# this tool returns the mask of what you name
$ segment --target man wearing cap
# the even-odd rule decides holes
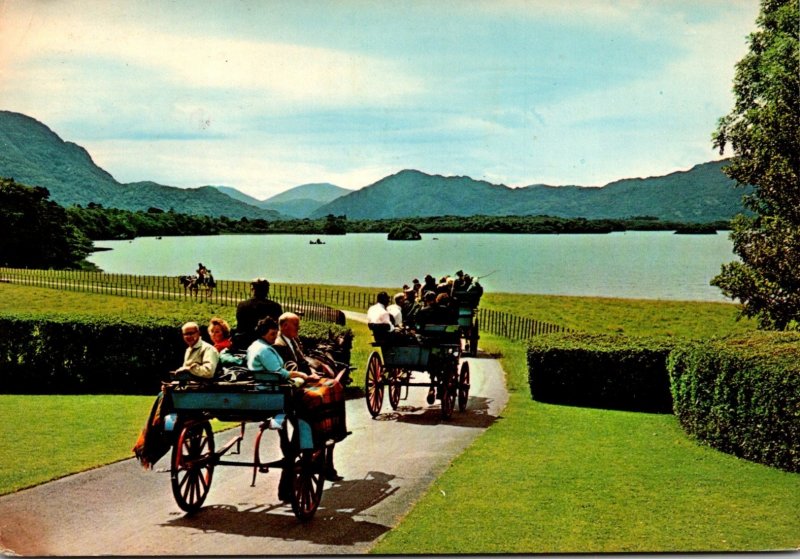
[[[277,322],[283,311],[282,307],[279,303],[268,298],[270,287],[269,280],[258,278],[251,282],[251,298],[241,302],[237,305],[236,316],[236,334],[234,338],[234,345],[238,348],[246,349],[257,337],[255,331],[258,321],[269,316]]]

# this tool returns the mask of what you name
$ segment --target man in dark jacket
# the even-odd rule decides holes
[[[237,305],[236,316],[236,333],[234,337],[234,346],[241,349],[245,349],[256,339],[255,328],[259,320],[268,316],[277,321],[283,312],[282,306],[277,302],[269,299],[270,282],[265,279],[258,278],[251,282],[251,298],[241,302]]]

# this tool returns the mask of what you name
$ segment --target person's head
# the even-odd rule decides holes
[[[472,282],[472,278],[469,274],[465,274],[464,277],[464,281],[467,285],[468,284]]]
[[[447,306],[449,303],[449,295],[446,293],[439,293],[436,297],[434,302],[438,305],[443,306]]]
[[[420,282],[418,278],[414,278],[412,282],[412,284],[415,288],[416,287],[420,286]]]
[[[259,298],[267,298],[269,294],[270,288],[270,284],[268,280],[261,278],[255,278],[251,283],[251,290],[254,297]]]
[[[462,279],[464,275],[464,273],[462,270],[458,270],[455,275],[458,277],[456,278]]]
[[[215,343],[219,343],[231,337],[231,330],[229,324],[223,318],[215,317],[210,320],[208,328],[209,338]]]
[[[290,312],[285,312],[279,317],[278,322],[280,333],[286,337],[293,338],[297,337],[300,329],[300,318],[297,314]]]
[[[426,291],[423,297],[423,300],[426,305],[431,305],[435,303],[436,299],[436,293],[432,291]]]
[[[405,291],[404,296],[405,296],[405,300],[409,302],[414,302],[416,298],[417,293],[414,289],[410,289]]]
[[[400,292],[395,295],[393,299],[395,304],[400,305],[405,301],[405,292]]]
[[[195,322],[187,322],[181,327],[183,339],[187,346],[190,347],[194,346],[200,338],[200,332],[199,325]]]
[[[255,330],[256,336],[265,340],[270,344],[274,343],[277,337],[278,331],[278,324],[272,317],[266,317],[258,321]]]
[[[377,303],[379,303],[385,306],[387,306],[390,302],[390,298],[387,292],[383,291],[379,292],[376,298]]]

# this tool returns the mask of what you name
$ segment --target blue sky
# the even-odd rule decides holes
[[[620,178],[662,175],[719,157],[709,140],[719,118],[731,110],[734,64],[747,52],[747,35],[755,29],[757,0],[567,1],[563,0],[249,1],[40,1],[0,0],[0,109],[22,112],[45,123],[64,139],[84,146],[99,165],[121,182],[151,180],[172,186],[229,185],[262,199],[303,183],[326,182],[357,189],[408,167],[442,175],[465,175],[511,186],[538,184],[599,186]]]

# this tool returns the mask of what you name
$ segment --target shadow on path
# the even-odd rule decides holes
[[[351,546],[359,542],[370,542],[389,530],[388,526],[355,517],[395,493],[399,489],[389,484],[396,476],[372,471],[363,479],[336,482],[332,485],[326,484],[318,511],[313,519],[306,523],[301,523],[294,517],[289,504],[259,504],[241,508],[231,505],[214,505],[202,508],[197,514],[191,516],[185,515],[162,524],[167,527],[192,528],[207,533],[220,533],[251,537],[269,537],[292,541],[306,541],[314,544]]]

